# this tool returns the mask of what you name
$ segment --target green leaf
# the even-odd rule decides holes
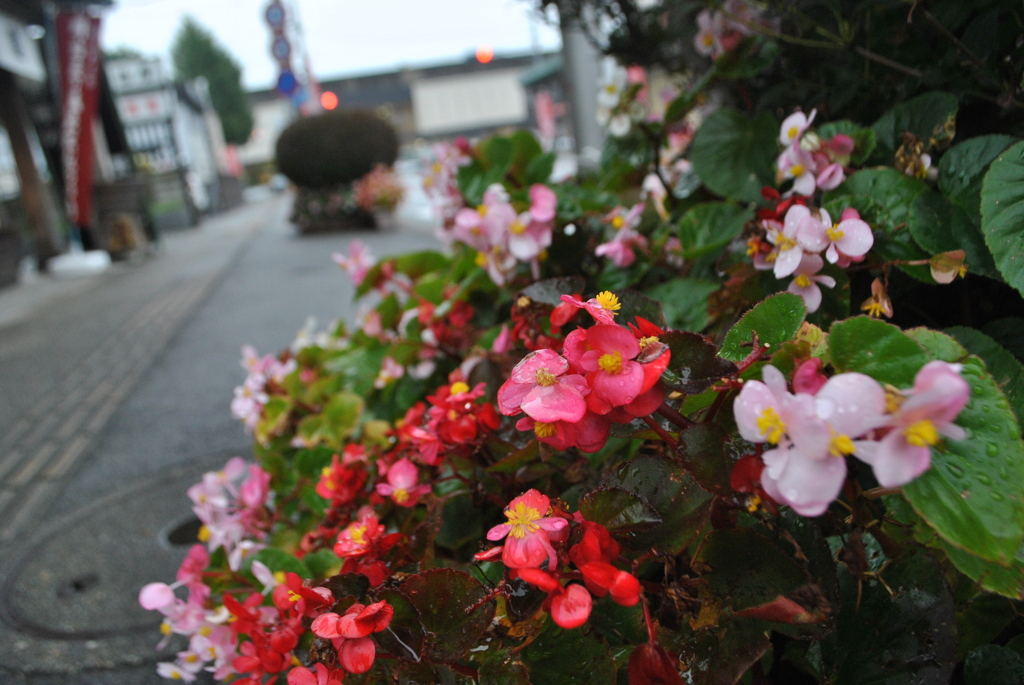
[[[966,658],[964,664],[964,685],[1024,685],[1024,661],[1016,652],[998,645],[989,644],[980,646],[973,650]]]
[[[758,75],[772,66],[782,52],[778,42],[755,35],[744,37],[735,48],[726,52],[715,62],[716,73],[725,78],[738,79],[748,79]]]
[[[653,547],[668,553],[678,553],[687,547],[707,524],[710,514],[711,495],[700,487],[691,477],[676,464],[662,457],[642,455],[623,464],[606,480],[606,485],[624,490],[640,497],[651,506],[663,522],[652,529],[634,534],[622,540],[628,548],[645,551]]]
[[[335,395],[324,408],[322,415],[324,419],[323,431],[336,448],[343,446],[344,439],[352,433],[357,425],[362,414],[364,406],[363,399],[354,393],[342,392]]]
[[[296,454],[295,461],[295,465],[300,474],[310,478],[319,478],[322,469],[329,465],[335,452],[332,448],[318,447],[309,449],[300,449]]]
[[[722,497],[734,497],[735,493],[730,484],[731,473],[736,462],[750,451],[747,443],[733,439],[722,426],[714,423],[699,423],[688,428],[679,435],[679,456],[688,473],[692,475],[703,489]]]
[[[983,589],[1014,599],[1024,599],[1024,565],[1017,559],[1007,567],[981,558],[959,549],[940,539],[938,543],[959,571],[963,573],[979,584]]]
[[[910,334],[927,349],[932,358],[963,365],[962,374],[970,386],[971,398],[955,421],[969,433],[965,440],[945,440],[940,449],[932,449],[932,468],[904,487],[902,492],[914,509],[947,543],[972,555],[1008,568],[1015,563],[1016,554],[1024,537],[1024,444],[1021,440],[1019,425],[1006,399],[980,359],[970,355],[951,338],[935,331],[923,336],[921,329],[914,329]]]
[[[724,377],[731,377],[738,373],[737,367],[733,362],[718,356],[718,351],[714,344],[700,334],[680,331],[671,331],[659,336],[659,340],[670,347],[671,357],[667,370],[666,382],[671,388],[687,394],[698,394],[706,390]]]
[[[620,303],[620,307],[615,318],[623,325],[627,322],[635,322],[637,316],[642,317],[660,327],[665,327],[665,319],[661,305],[658,301],[634,290],[622,290],[617,292]]]
[[[861,585],[844,567],[840,567],[841,609],[836,619],[836,633],[822,642],[822,653],[830,673],[829,682],[838,685],[862,685],[866,683],[948,683],[956,661],[956,638],[954,604],[940,567],[923,551],[897,559],[880,573],[887,585],[865,579]]]
[[[893,156],[902,143],[902,134],[906,132],[912,133],[927,144],[937,128],[943,126],[949,117],[955,117],[958,109],[958,99],[954,94],[938,91],[933,91],[900,103],[878,119],[872,127],[877,137],[878,145],[875,156],[886,164],[891,163]]]
[[[987,135],[969,139],[953,146],[944,154],[939,162],[937,184],[940,191],[954,204],[962,208],[972,217],[979,216],[980,206],[980,195],[984,176],[989,166],[998,156],[1016,141],[1014,137],[1003,135]]]
[[[824,139],[830,139],[836,135],[843,134],[854,139],[855,147],[850,160],[853,165],[858,166],[863,165],[875,148],[877,143],[875,130],[863,127],[850,120],[839,120],[823,124],[817,127],[817,134]]]
[[[486,602],[470,613],[466,612],[489,593],[480,583],[467,573],[449,568],[438,568],[408,577],[400,587],[400,591],[417,611],[425,632],[422,655],[431,661],[450,662],[461,658],[477,641],[490,624],[495,611],[494,602]]]
[[[708,320],[707,301],[709,296],[720,288],[719,282],[687,278],[676,278],[657,285],[644,291],[645,295],[661,303],[667,324],[670,328],[687,331],[701,331],[707,326]]]
[[[258,561],[262,563],[272,572],[294,572],[304,579],[308,579],[313,578],[313,574],[307,565],[302,561],[282,550],[269,547],[259,551],[252,557],[252,561]]]
[[[590,685],[614,685],[616,670],[607,644],[593,634],[580,629],[566,630],[556,627],[553,622],[548,622],[543,632],[522,651],[522,657],[529,669],[531,685],[578,685],[584,681]]]
[[[556,154],[552,152],[548,152],[537,156],[531,160],[526,169],[525,174],[524,181],[525,185],[542,184],[547,183],[550,179],[556,159]]]
[[[485,536],[479,510],[474,504],[469,492],[462,495],[452,497],[445,502],[442,515],[443,524],[435,540],[436,544],[451,550],[457,550],[467,544],[481,540]]]
[[[946,329],[946,333],[952,336],[971,353],[976,355],[984,361],[987,370],[1006,396],[1016,416],[1018,423],[1024,423],[1024,365],[1020,361],[993,339],[976,329],[960,326]]]
[[[336,573],[341,568],[341,562],[331,549],[321,549],[306,555],[302,560],[310,570],[313,578],[327,578],[332,572]]]
[[[562,304],[560,295],[582,293],[586,284],[583,278],[576,276],[570,277],[552,278],[538,281],[519,292],[519,296],[527,296],[530,300],[554,306]]]
[[[984,333],[994,339],[1004,348],[1013,354],[1016,358],[1024,363],[1024,337],[1021,333],[1024,329],[1024,318],[1017,316],[1007,316],[987,323],[982,329]]]
[[[382,259],[370,269],[357,291],[358,296],[364,295],[371,291],[380,281],[382,277],[382,271],[384,263],[390,263],[396,272],[404,274],[415,281],[427,273],[445,270],[451,266],[451,260],[440,252],[427,250],[405,253],[394,258]]]
[[[643,497],[617,487],[608,487],[595,490],[583,496],[580,501],[580,511],[586,520],[603,524],[612,534],[648,530],[662,523],[662,518]]]
[[[694,259],[714,252],[724,247],[743,231],[744,226],[750,214],[743,208],[729,202],[710,202],[695,205],[684,214],[677,227],[677,234],[683,246],[685,259]]]
[[[727,334],[720,353],[721,357],[736,362],[744,359],[753,349],[742,345],[751,342],[753,333],[757,332],[761,345],[768,344],[772,350],[795,336],[806,316],[806,308],[802,299],[797,295],[790,293],[780,293],[767,298],[756,305],[743,316]]]
[[[386,589],[376,593],[375,600],[385,601],[395,610],[388,629],[375,634],[375,641],[388,652],[400,658],[418,661],[422,658],[425,629],[421,621],[419,612],[408,597],[398,590]]]
[[[480,149],[489,166],[484,176],[484,183],[485,187],[495,183],[501,183],[512,167],[515,152],[512,140],[502,137],[493,137],[481,144]]]
[[[1024,243],[1024,141],[1013,146],[999,156],[992,164],[984,179],[981,195],[982,229],[987,244],[995,260],[996,265],[1007,283],[1024,295],[1024,261],[1021,257],[1021,247]]]
[[[254,436],[259,443],[267,443],[271,437],[283,429],[287,422],[292,408],[292,403],[290,399],[275,395],[264,405],[263,412],[254,432]]]
[[[741,111],[731,108],[722,108],[710,116],[699,128],[692,143],[690,157],[695,171],[707,187],[717,195],[744,202],[759,202],[761,187],[774,184],[774,165],[777,154],[776,144],[778,124],[771,114],[763,111],[752,120]]]
[[[840,372],[853,371],[863,373],[882,383],[888,383],[900,388],[910,388],[917,373],[930,359],[922,347],[893,325],[863,315],[833,324],[828,339],[829,351],[833,365]]]
[[[735,611],[766,604],[781,595],[786,596],[807,583],[807,577],[789,554],[751,528],[738,528],[729,530],[715,530],[708,534],[702,544],[700,553],[695,561],[707,568],[701,573],[713,593]]]
[[[908,227],[916,242],[925,250],[933,254],[960,249],[965,251],[966,263],[970,271],[994,278],[1000,278],[993,258],[986,244],[981,229],[962,208],[949,202],[940,194],[934,191],[926,191],[918,196],[913,203],[908,218]]]
[[[742,676],[771,649],[772,645],[761,623],[737,618],[727,622],[719,628],[710,628],[698,631],[694,637],[683,644],[680,653],[680,661],[689,665],[685,682],[694,685],[732,685],[741,681]]]
[[[854,207],[860,212],[861,218],[872,227],[876,242],[871,250],[886,260],[914,261],[931,257],[916,242],[907,227],[911,206],[918,196],[930,188],[925,182],[905,175],[891,168],[864,169],[853,174],[835,190],[826,194],[825,208],[832,217],[838,218],[846,207]],[[912,266],[900,265],[901,269],[925,283],[934,284],[928,266]]]

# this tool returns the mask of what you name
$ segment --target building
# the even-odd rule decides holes
[[[221,186],[233,182],[229,169],[228,154],[219,120],[210,101],[207,82],[201,78],[190,81],[172,81],[165,73],[160,58],[127,57],[107,61],[105,69],[135,166],[152,174],[152,186],[158,211],[154,213],[154,219],[164,228],[195,224],[198,213],[225,208],[227,200]]]
[[[483,137],[507,128],[538,128],[538,102],[540,106],[540,119],[548,129],[562,130],[556,121],[550,127],[547,117],[563,117],[566,111],[562,103],[564,88],[560,86],[561,63],[555,54],[496,57],[485,64],[474,59],[456,63],[418,67],[358,76],[321,80],[321,92],[337,95],[338,107],[375,110],[395,127],[403,144],[451,138],[456,136]],[[287,100],[271,89],[250,93],[256,122],[251,141],[238,149],[240,161],[257,176],[272,164],[277,136],[296,115]]]

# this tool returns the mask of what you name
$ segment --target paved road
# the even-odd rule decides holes
[[[268,197],[209,220],[197,229],[169,235],[161,253],[136,265],[120,265],[106,274],[79,281],[45,282],[0,292],[0,683],[33,685],[130,685],[164,682],[155,675],[156,652],[159,616],[136,607],[138,587],[153,580],[170,580],[187,547],[172,545],[166,535],[190,516],[184,489],[234,454],[250,454],[249,441],[228,410],[233,387],[240,382],[239,347],[247,342],[268,353],[285,347],[311,314],[324,326],[333,319],[354,317],[351,284],[329,258],[358,236],[378,255],[434,246],[421,206],[399,213],[399,227],[388,231],[298,238],[287,222],[288,196]]]

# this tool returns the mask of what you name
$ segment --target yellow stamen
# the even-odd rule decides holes
[[[465,383],[461,382],[457,382],[452,384],[450,390],[451,395],[455,395],[465,393],[469,391],[469,386]]]
[[[804,167],[800,164],[794,164],[790,169],[791,176],[795,178],[803,175],[804,171]]]
[[[206,542],[211,538],[211,533],[206,525],[201,526],[197,535],[197,539],[201,542]]]
[[[286,575],[284,571],[278,571],[273,574],[275,581],[279,584],[285,583],[286,579]]]
[[[746,507],[749,513],[755,513],[761,504],[762,500],[759,496],[753,495],[748,498]]]
[[[163,621],[160,626],[160,631],[164,636],[172,634],[173,629],[170,623],[166,621]]]
[[[432,166],[433,173],[437,174],[441,172],[442,170],[442,166],[440,162],[435,162]]]
[[[845,235],[843,231],[838,228],[838,224],[836,224],[830,228],[825,231],[830,240],[834,242],[842,239]]]
[[[786,430],[786,425],[774,408],[768,407],[762,413],[761,417],[758,418],[756,423],[760,432],[766,436],[766,441],[772,444],[778,444],[781,440]]]
[[[475,264],[479,267],[484,267],[487,263],[487,256],[482,252],[478,252],[475,260]]]
[[[599,305],[606,310],[611,311],[618,311],[621,307],[619,300],[615,294],[609,291],[603,291],[596,296],[596,299]]]
[[[519,235],[523,234],[526,230],[526,226],[524,224],[517,220],[510,225],[509,229],[512,234]]]
[[[328,466],[322,469],[321,473],[322,477],[327,478],[331,476],[332,472],[332,467]]]
[[[714,39],[713,34],[707,33],[702,36],[702,42],[705,47],[711,47],[714,43]]]
[[[795,139],[799,132],[799,126],[793,126],[788,129],[787,134],[788,139]]]
[[[556,426],[552,423],[535,422],[534,429],[535,435],[539,438],[546,438],[555,436],[557,432]]]
[[[837,434],[832,437],[829,447],[829,453],[836,457],[842,457],[853,454],[856,450],[850,437],[844,434]]]
[[[598,359],[598,363],[601,370],[610,374],[617,374],[621,372],[623,364],[622,355],[619,351],[615,351],[612,353],[603,355]]]
[[[398,488],[393,492],[392,497],[396,503],[402,504],[409,500],[410,496],[409,492],[405,489],[401,488]]]
[[[937,444],[939,440],[939,435],[933,423],[927,419],[923,419],[911,425],[904,430],[905,437],[908,443],[915,446],[924,447],[931,446]]]
[[[531,300],[526,296],[520,296],[516,302],[516,306],[520,308],[526,308],[531,304]]]
[[[777,236],[775,244],[781,252],[782,251],[792,249],[797,246],[797,241],[794,239],[780,232]]]
[[[189,654],[183,659],[187,662],[190,663],[194,663],[198,661],[199,661],[199,656],[196,654]]]
[[[532,533],[538,530],[540,526],[534,522],[542,518],[539,511],[533,508],[527,506],[522,502],[518,502],[513,510],[507,509],[505,511],[509,525],[513,526],[508,536],[523,539],[528,533]]]
[[[885,409],[887,413],[894,414],[900,409],[905,398],[903,394],[894,386],[887,384],[884,386],[885,392]]]
[[[537,384],[544,387],[549,387],[557,382],[556,376],[547,369],[542,367],[536,371],[535,377]]]
[[[478,214],[482,217],[486,216],[488,211],[487,207],[485,205],[481,204],[482,205],[478,205],[477,210]]]
[[[654,342],[658,342],[659,338],[656,336],[648,336],[646,337],[642,337],[639,341],[639,345],[642,350],[648,345]]]
[[[350,539],[357,544],[366,544],[365,534],[367,529],[365,525],[357,525],[350,530]]]
[[[205,637],[208,637],[212,632],[212,628],[209,626],[203,626],[199,629],[199,633]]]
[[[809,287],[811,284],[811,279],[805,274],[799,274],[794,278],[794,282],[798,287],[805,288]]]
[[[871,317],[880,318],[885,314],[885,309],[879,301],[873,300],[864,304],[861,309],[867,313]]]
[[[454,421],[458,419],[458,413],[456,410],[452,409],[453,410],[449,410],[448,417],[449,420]]]
[[[747,245],[746,254],[749,256],[753,256],[757,254],[760,250],[760,239],[756,237],[747,240]]]
[[[611,221],[612,227],[617,231],[623,227],[625,223],[623,217],[619,216],[615,216]]]

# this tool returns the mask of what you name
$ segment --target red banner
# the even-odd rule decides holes
[[[57,15],[57,34],[62,90],[61,143],[66,209],[69,220],[74,224],[85,225],[90,223],[94,142],[93,137],[93,119],[97,110],[99,90],[99,41],[100,19],[81,12],[66,11]]]

